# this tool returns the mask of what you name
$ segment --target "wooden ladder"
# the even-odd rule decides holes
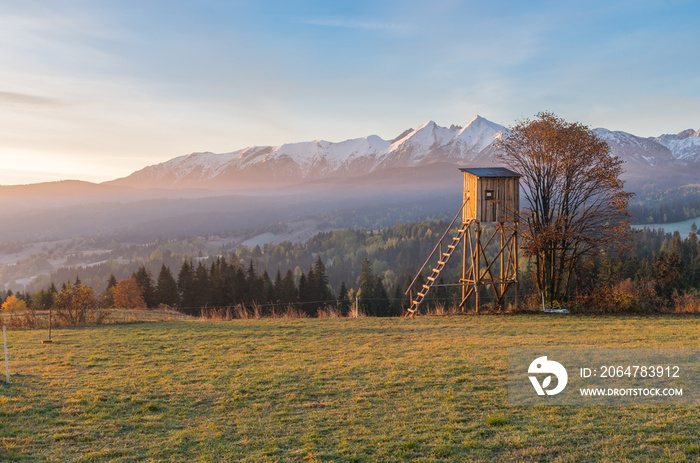
[[[446,239],[455,222],[461,215],[464,203],[459,211],[421,268],[405,293],[407,295],[412,295],[412,290],[417,284],[418,279],[425,268],[433,258],[436,253],[439,254],[438,260],[436,265],[432,270],[431,275],[427,277],[427,282],[418,290],[415,298],[411,297],[411,304],[407,311],[409,316],[416,314],[420,305],[428,294],[429,290],[433,287],[444,268],[468,230],[468,224],[464,224],[457,230],[456,235],[452,237],[452,242],[443,249],[443,243]]]

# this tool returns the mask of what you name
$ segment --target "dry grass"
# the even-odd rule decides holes
[[[508,407],[506,388],[508,348],[544,346],[577,347],[700,347],[700,317],[596,317],[516,315],[512,316],[454,316],[381,319],[377,318],[279,319],[216,321],[179,321],[66,328],[55,331],[53,344],[43,345],[44,331],[8,331],[12,384],[0,384],[0,461],[189,461],[347,461],[364,462],[387,461],[615,461],[698,461],[699,407]]]

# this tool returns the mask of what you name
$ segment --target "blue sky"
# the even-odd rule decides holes
[[[72,178],[98,182],[116,178],[151,164],[196,151],[229,152],[249,145],[271,145],[322,138],[333,142],[373,134],[389,139],[430,119],[441,125],[465,124],[477,114],[507,126],[547,109],[570,121],[648,136],[700,128],[700,2],[690,0],[626,1],[319,1],[58,1],[0,1],[0,184],[26,183]]]

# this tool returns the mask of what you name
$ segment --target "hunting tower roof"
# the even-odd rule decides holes
[[[503,167],[490,167],[486,168],[460,168],[460,171],[469,173],[477,177],[484,178],[484,177],[493,178],[503,178],[522,177],[522,175]]]

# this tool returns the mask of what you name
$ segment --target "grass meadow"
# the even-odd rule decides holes
[[[250,461],[343,461],[364,462],[387,461],[697,461],[700,457],[700,406],[569,407],[564,406],[512,407],[507,404],[507,352],[512,347],[700,347],[700,317],[586,317],[533,315],[332,319],[278,319],[215,321],[188,320],[122,324],[54,330],[52,344],[42,344],[46,330],[8,330],[11,384],[0,383],[0,461]]]

